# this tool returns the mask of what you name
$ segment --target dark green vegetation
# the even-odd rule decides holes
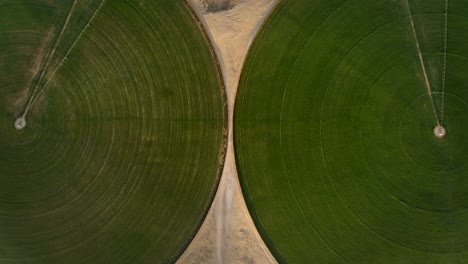
[[[428,93],[406,2],[398,0],[366,1],[362,0],[334,1],[286,0],[280,3],[263,28],[251,50],[241,80],[235,114],[235,140],[240,177],[249,208],[262,235],[279,261],[293,263],[468,263],[468,76],[468,1],[450,0],[448,11],[448,41],[445,45],[445,0],[408,0],[432,90],[437,115],[447,130],[446,138],[437,139],[432,132],[437,123]],[[444,65],[445,46],[447,46],[446,71]],[[445,73],[445,97],[442,93]]]
[[[80,0],[76,1],[50,0],[1,0],[0,6],[0,264],[37,263],[51,264],[96,263],[165,263],[174,261],[195,234],[212,200],[218,181],[225,145],[225,103],[222,82],[208,44],[184,2],[171,0],[149,1]],[[25,129],[18,131],[13,126],[15,118],[23,114],[27,103],[32,98],[37,98],[26,117],[28,123]]]

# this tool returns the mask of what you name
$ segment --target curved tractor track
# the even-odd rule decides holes
[[[281,2],[258,36],[245,65],[240,84],[235,113],[235,145],[240,178],[250,211],[265,241],[280,262],[301,263],[463,263],[468,259],[468,96],[468,47],[466,43],[468,36],[467,2],[460,0],[386,0],[380,1],[344,0],[322,1],[295,0]]]
[[[183,1],[38,0],[34,1],[5,0],[0,3],[0,261],[6,264],[33,263],[165,263],[174,261],[194,236],[209,207],[219,180],[225,149],[226,136],[225,97],[222,80],[209,46],[190,11]],[[16,118],[24,118],[25,123],[15,122]]]

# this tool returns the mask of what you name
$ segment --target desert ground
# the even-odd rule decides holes
[[[226,159],[221,180],[216,197],[200,230],[190,245],[178,261],[178,263],[277,263],[274,258],[266,247],[257,231],[247,209],[240,187],[235,162],[233,146],[233,117],[234,103],[242,67],[250,46],[256,34],[278,1],[274,0],[243,0],[231,1],[226,5],[220,5],[220,10],[210,11],[207,1],[199,0],[190,0],[189,2],[196,11],[216,50],[224,76],[228,103],[229,139]]]

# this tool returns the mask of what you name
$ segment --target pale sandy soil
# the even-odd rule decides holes
[[[226,159],[221,180],[215,199],[205,220],[197,235],[187,249],[176,263],[277,263],[273,257],[259,235],[248,212],[240,187],[235,162],[232,135],[233,111],[236,92],[242,68],[248,49],[258,30],[278,0],[231,0],[232,5],[230,9],[213,13],[206,12],[206,0],[189,0],[196,11],[211,38],[215,49],[218,55],[225,80],[227,96],[229,117],[229,138]]]

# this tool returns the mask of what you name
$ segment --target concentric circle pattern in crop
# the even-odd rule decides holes
[[[442,263],[447,264],[468,262],[468,19],[468,2],[461,0],[383,0],[379,1],[349,0],[312,1],[308,0],[283,0],[266,23],[253,45],[243,70],[235,112],[235,143],[239,174],[251,214],[269,247],[280,262],[295,263]],[[447,134],[441,140],[433,134],[438,121],[445,127]],[[429,90],[424,72],[430,85]]]
[[[174,261],[194,236],[210,205],[218,182],[224,155],[226,138],[225,97],[222,81],[209,45],[186,3],[178,0],[139,1],[113,0],[1,0],[0,6],[0,264],[145,263],[165,263]],[[25,129],[15,130],[14,121],[23,114],[29,104]]]

